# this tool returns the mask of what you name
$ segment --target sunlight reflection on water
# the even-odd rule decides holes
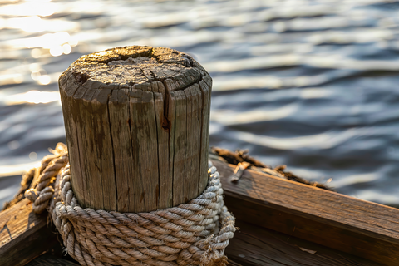
[[[36,104],[43,103],[58,102],[60,106],[61,104],[61,100],[59,92],[39,91],[27,91],[29,92],[3,97],[6,99],[2,100],[7,104],[5,105],[15,105],[23,103],[31,103]]]
[[[29,1],[21,2],[17,5],[13,4],[8,5],[0,6],[0,15],[22,17],[38,17],[36,16],[44,17],[51,16],[55,11],[55,4],[50,1],[52,0],[31,0]],[[23,26],[24,25],[20,25],[21,30]],[[15,18],[11,18],[8,20],[12,20]],[[15,2],[20,2],[18,1],[12,1]]]
[[[241,0],[219,1],[42,1],[0,0],[0,149],[0,177],[30,168],[33,151],[39,158],[48,153],[46,149],[65,139],[57,80],[60,74],[81,55],[117,46],[137,45],[168,46],[191,54],[209,71],[214,81],[212,98],[210,128],[210,143],[230,149],[249,149],[250,153],[268,164],[287,164],[290,170],[307,178],[320,182],[333,179],[330,184],[340,192],[351,195],[358,195],[365,199],[389,203],[399,203],[399,187],[395,178],[398,171],[399,139],[397,135],[399,94],[397,87],[399,80],[399,1],[368,0],[328,1]]]

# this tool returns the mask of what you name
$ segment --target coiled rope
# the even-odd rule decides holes
[[[66,146],[60,142],[51,157],[45,157],[42,162],[42,170],[37,187],[26,191],[25,196],[32,201],[32,208],[35,213],[39,213],[46,209],[51,213],[53,221],[62,237],[67,252],[82,265],[98,266],[127,265],[155,265],[164,266],[187,265],[227,265],[227,260],[224,251],[235,232],[234,218],[224,205],[223,196],[223,191],[216,168],[210,164],[208,186],[202,194],[188,203],[171,208],[158,210],[147,213],[121,213],[112,211],[96,210],[88,208],[84,209],[79,206],[71,188],[71,178]]]

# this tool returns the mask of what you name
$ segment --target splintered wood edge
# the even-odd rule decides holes
[[[57,242],[56,235],[52,233],[52,229],[48,227],[46,215],[37,215],[32,212],[32,206],[29,200],[24,199],[5,211],[0,212],[0,265],[5,266],[11,266],[24,265],[41,254]]]
[[[335,249],[339,250],[380,263],[391,265],[399,265],[399,210],[385,205],[378,204],[305,185],[250,170],[246,170],[237,184],[231,183],[228,178],[232,175],[235,167],[220,161],[212,160],[220,174],[225,196],[225,202],[236,218],[271,229]]]

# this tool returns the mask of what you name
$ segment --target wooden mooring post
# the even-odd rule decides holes
[[[72,177],[72,188],[80,205],[85,207],[123,212],[144,212],[176,206],[196,197],[205,189],[208,179],[208,139],[210,96],[212,81],[205,69],[188,55],[168,48],[158,48],[133,46],[131,47],[115,48],[81,57],[76,61],[61,75],[59,82]]]
[[[191,57],[168,48],[134,47],[124,47],[84,56],[71,65],[62,75],[59,80],[72,174],[72,186],[81,206],[124,212],[146,212],[157,209],[171,207],[195,197],[200,194],[207,184],[209,107],[212,82],[207,72]],[[239,229],[224,252],[229,256],[231,265],[270,265],[281,264],[293,266],[300,265],[362,265],[366,266],[399,265],[399,210],[288,180],[284,174],[269,168],[252,167],[243,171],[239,179],[232,183],[230,178],[237,166],[226,163],[227,159],[220,154],[212,159],[219,172],[226,204],[234,215]],[[45,214],[37,215],[32,210],[32,203],[27,199],[23,199],[0,213],[0,266],[44,265],[74,265],[61,256],[61,247]],[[32,189],[40,176],[41,167],[32,170]]]

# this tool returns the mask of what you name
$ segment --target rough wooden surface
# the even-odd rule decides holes
[[[300,265],[317,266],[373,266],[382,265],[369,260],[364,259],[336,250],[331,249],[317,244],[288,235],[276,232],[272,230],[249,224],[241,220],[236,220],[236,226],[240,228],[235,233],[235,237],[231,240],[229,245],[225,251],[226,255],[232,260],[243,265],[273,265],[296,266]]]
[[[29,266],[76,266],[80,264],[78,264],[65,259],[59,258],[54,256],[50,256],[46,254],[44,254],[39,257],[26,265]],[[229,260],[229,266],[240,266],[242,265],[231,260]]]
[[[24,265],[57,243],[56,236],[52,231],[51,227],[48,227],[47,222],[46,215],[37,215],[32,212],[31,204],[26,198],[5,211],[0,212],[0,266],[13,266]]]
[[[78,266],[79,264],[70,261],[59,257],[47,254],[44,254],[27,264],[25,265],[28,266]]]
[[[309,186],[272,176],[249,170],[245,171],[237,184],[230,183],[228,179],[235,167],[219,161],[213,161],[220,173],[225,195],[225,202],[237,219],[245,221],[303,239],[380,263],[388,265],[399,265],[399,210],[383,205],[377,204]]]
[[[79,202],[83,207],[130,212],[141,212],[170,207],[183,203],[199,195],[207,185],[208,138],[210,95],[212,80],[202,66],[189,56],[168,48],[140,47],[136,46],[112,49],[81,57],[68,68],[60,77],[59,82],[72,175],[72,187]]]
[[[239,228],[226,251],[232,265],[362,265],[366,266],[377,265],[374,261],[387,265],[399,265],[394,259],[397,251],[396,224],[399,210],[341,195],[261,173],[245,170],[244,174],[236,184],[230,183],[228,179],[235,167],[219,161],[213,161],[220,173],[225,193],[225,202],[229,209],[237,218],[236,224]],[[31,213],[31,204],[25,199],[0,214],[0,265],[23,265],[35,258],[29,265],[72,265],[69,261],[41,254],[59,244],[54,233],[46,224],[46,217]],[[357,257],[345,253],[357,254]]]
[[[224,252],[229,258],[229,266],[250,265],[276,265],[295,266],[299,265],[318,266],[335,266],[339,265],[352,266],[375,266],[382,265],[377,263],[335,250],[284,234],[257,226],[251,225],[241,220],[237,220],[236,225],[239,229]],[[61,266],[78,265],[70,261],[53,256],[45,253],[26,265],[29,266],[44,266],[57,265]]]

